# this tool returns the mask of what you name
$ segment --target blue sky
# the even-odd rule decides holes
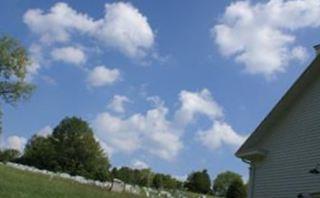
[[[2,144],[7,147],[22,148],[28,138],[37,133],[43,135],[48,133],[66,116],[78,116],[88,121],[95,131],[97,137],[109,154],[113,165],[118,166],[125,165],[139,167],[149,166],[156,171],[182,177],[194,170],[206,168],[212,176],[224,170],[230,170],[238,172],[247,178],[247,166],[234,156],[234,152],[244,140],[255,128],[315,56],[312,46],[318,43],[320,3],[318,0],[262,1],[140,1],[59,1],[3,0],[1,4],[0,24],[2,34],[9,34],[19,39],[28,48],[33,63],[29,68],[28,80],[36,85],[37,89],[31,99],[14,107],[4,105],[4,136]]]

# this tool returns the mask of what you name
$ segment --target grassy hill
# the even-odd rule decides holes
[[[93,186],[76,183],[69,180],[56,177],[50,178],[50,176],[19,170],[0,164],[0,197],[11,198],[75,198],[131,198],[140,197],[130,194],[109,192],[109,191]]]
[[[131,194],[111,192],[107,190],[94,186],[82,184],[75,182],[71,180],[65,179],[58,177],[52,177],[47,175],[25,171],[17,169],[4,165],[0,163],[0,198],[44,198],[139,198],[144,197]],[[202,197],[201,195],[189,192],[182,192],[178,193],[179,195],[172,191],[173,197],[182,197],[180,196],[191,198],[198,198]],[[215,197],[209,196],[205,196],[208,198],[213,198]]]

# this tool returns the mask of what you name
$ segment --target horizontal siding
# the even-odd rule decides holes
[[[276,198],[297,197],[298,193],[304,193],[320,191],[320,175],[313,175],[309,173],[310,169],[314,168],[317,163],[320,163],[320,79],[312,84],[300,97],[280,120],[278,120],[268,133],[259,146],[260,148],[268,150],[268,154],[265,160],[259,163],[256,163],[254,193],[254,198]]]

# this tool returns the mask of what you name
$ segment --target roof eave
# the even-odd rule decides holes
[[[257,150],[253,150],[249,151],[236,154],[237,157],[243,159],[250,160],[248,161],[260,160],[264,159],[267,155],[267,150],[263,149],[255,149]]]

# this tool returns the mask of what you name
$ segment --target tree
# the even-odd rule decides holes
[[[244,181],[240,180],[237,179],[233,181],[229,187],[226,194],[226,198],[246,198],[247,196],[247,191],[246,187],[243,182]]]
[[[157,189],[162,189],[163,187],[163,176],[160,174],[155,174],[154,178],[153,179],[152,186]]]
[[[129,184],[142,186],[149,187],[151,186],[158,189],[180,189],[183,187],[183,183],[174,178],[169,175],[159,173],[155,173],[150,169],[134,169],[127,167],[115,168],[115,167],[111,170],[111,174],[113,178],[116,178],[121,180],[124,182]]]
[[[144,169],[138,170],[139,175],[137,183],[138,185],[143,186],[150,187],[152,183],[153,178],[153,174],[150,169],[146,168],[148,169]]]
[[[24,151],[24,155],[18,160],[18,162],[29,165],[34,166],[40,169],[45,169],[49,170],[56,171],[56,168],[58,165],[56,158],[57,154],[55,150],[53,145],[52,138],[50,137],[45,137],[34,135],[28,142],[26,146]]]
[[[69,173],[72,175],[81,175],[89,178],[103,180],[107,179],[108,170],[110,166],[109,162],[98,142],[95,140],[92,129],[89,127],[88,123],[79,118],[73,117],[69,118],[67,117],[61,121],[59,125],[53,130],[52,139],[55,151],[57,154],[56,158],[58,165],[57,169],[60,171]]]
[[[138,184],[134,181],[137,180],[138,180],[139,175],[134,176],[133,170],[128,167],[122,167],[118,169],[117,168],[113,168],[112,170],[112,174],[113,178],[115,178],[119,179],[124,182],[130,184]]]
[[[34,88],[34,86],[26,82],[27,68],[30,62],[26,51],[24,47],[16,40],[12,38],[7,36],[0,37],[0,97],[4,103],[8,103],[13,105],[17,103],[20,99],[27,99],[31,94]],[[2,125],[0,122],[0,136],[2,132]],[[0,120],[1,122],[2,112],[0,112]]]
[[[181,187],[179,181],[171,176],[169,175],[163,174],[162,176],[163,184],[163,188],[168,189],[176,189]]]
[[[5,149],[7,150],[0,151],[0,162],[4,162],[4,163],[8,162],[13,161],[19,158],[21,154],[18,150],[12,149]]]
[[[144,186],[148,187],[151,186],[153,180],[154,174],[150,169],[134,169],[127,167],[122,167],[118,169],[117,168],[113,168],[111,172],[112,177],[115,178],[119,179],[126,183],[136,185]]]
[[[94,179],[103,181],[107,180],[109,176],[108,172],[110,165],[107,157],[104,153],[98,142],[95,140],[92,129],[89,126],[87,122],[75,117],[69,118],[67,117],[61,121],[57,127],[53,129],[53,134],[47,137],[42,137],[34,136],[28,143],[21,161],[27,164],[54,171],[65,172],[70,174],[83,176],[90,179]]]
[[[221,173],[217,176],[213,182],[213,190],[215,194],[215,195],[220,196],[225,196],[229,187],[233,181],[237,180],[242,182],[242,179],[240,175],[236,173],[230,171],[226,171],[226,172]]]
[[[187,179],[186,185],[185,185],[188,190],[199,193],[206,194],[210,192],[211,183],[210,181],[210,177],[207,172],[207,170],[203,170],[203,171],[194,172],[189,175]]]

